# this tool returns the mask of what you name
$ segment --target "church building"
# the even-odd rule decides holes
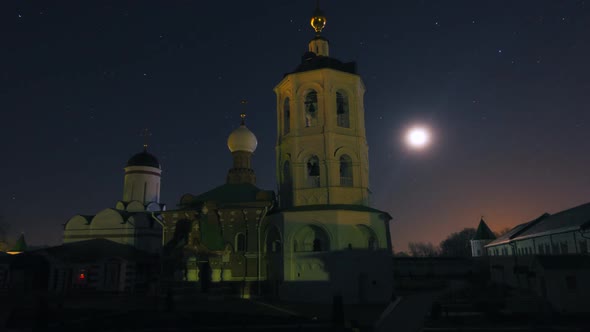
[[[64,243],[93,238],[103,238],[153,252],[161,251],[164,277],[170,280],[199,282],[202,288],[226,286],[246,297],[252,294],[263,294],[296,301],[331,301],[334,296],[341,296],[345,303],[389,302],[393,293],[392,249],[389,226],[391,215],[370,206],[368,150],[365,125],[364,100],[365,87],[354,62],[345,63],[329,55],[329,41],[321,34],[326,25],[326,17],[318,7],[310,21],[315,33],[298,66],[283,77],[274,89],[277,105],[276,175],[279,192],[257,188],[252,156],[257,147],[257,138],[247,127],[244,113],[240,125],[229,136],[227,144],[234,159],[224,184],[200,194],[186,194],[181,197],[177,209],[167,210],[159,200],[161,165],[147,150],[131,158],[125,169],[124,195],[114,208],[105,210],[94,216],[75,215],[66,225]]]
[[[94,215],[77,215],[68,220],[64,226],[64,243],[68,243],[99,238],[107,239],[122,244],[130,245],[142,250],[154,253],[160,253],[162,242],[162,229],[158,219],[154,218],[154,212],[165,210],[166,206],[160,202],[160,189],[161,167],[157,158],[148,152],[146,143],[143,151],[131,157],[126,164],[122,200],[118,201],[114,208],[107,208]]]

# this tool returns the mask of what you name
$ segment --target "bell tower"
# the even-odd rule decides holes
[[[361,78],[357,73],[355,62],[345,63],[329,56],[329,41],[321,35],[327,23],[326,17],[319,7],[319,1],[310,23],[315,31],[315,37],[309,42],[308,51],[304,53],[300,63],[295,70],[285,75],[274,89],[277,99],[277,119],[278,135],[276,147],[276,166],[281,208],[311,205],[369,205],[369,181],[368,148],[366,140],[363,97],[365,88]]]

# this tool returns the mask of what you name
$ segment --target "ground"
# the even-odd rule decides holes
[[[26,297],[19,300],[5,296],[0,305],[1,331],[6,326],[8,331],[16,331],[29,330],[36,326],[48,326],[49,330],[72,331],[194,331],[214,331],[224,330],[257,331],[261,330],[278,331],[321,331],[332,330],[332,305],[283,303],[249,299],[242,299],[192,293],[184,296],[180,294],[172,296],[129,296],[106,294],[102,295],[90,294],[66,297],[49,297],[45,303],[39,295]],[[344,306],[345,321],[343,330],[351,331],[351,320],[355,321],[352,326],[363,323],[367,327],[371,327],[372,321],[377,318],[385,306],[356,306]]]

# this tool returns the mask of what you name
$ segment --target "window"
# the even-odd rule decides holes
[[[341,186],[345,186],[352,187],[353,185],[352,159],[347,155],[342,155],[340,158],[340,184]]]
[[[313,251],[315,252],[322,251],[322,240],[317,238],[313,240]]]
[[[295,252],[313,252],[328,251],[330,246],[329,245],[329,238],[327,233],[322,229],[314,225],[306,225],[301,228],[295,233],[293,241],[293,248]]]
[[[272,252],[280,252],[281,250],[281,242],[278,240],[273,242]]]
[[[355,226],[360,233],[361,239],[360,243],[362,243],[363,244],[359,247],[362,248],[366,248],[370,250],[375,250],[379,248],[379,245],[377,237],[375,233],[372,228],[366,225],[360,224]]]
[[[567,289],[571,291],[575,291],[577,288],[577,279],[575,275],[569,275],[567,276],[566,277],[566,281]]]
[[[291,182],[291,172],[290,165],[289,161],[285,161],[283,167],[283,183],[288,184],[292,183]]]
[[[313,156],[308,159],[307,166],[307,183],[308,187],[320,187],[320,175],[319,160],[317,156]]]
[[[242,233],[238,233],[236,236],[236,246],[235,244],[236,251],[241,251],[239,252],[245,251],[246,247],[246,239],[244,234]]]
[[[305,97],[304,105],[305,107],[305,127],[313,127],[317,126],[318,118],[318,110],[317,91],[311,90]]]
[[[280,190],[280,197],[279,195],[281,207],[290,207],[292,204],[292,173],[289,161],[285,161],[283,165],[283,175],[282,184]]]
[[[275,226],[271,226],[268,231],[266,235],[266,251],[269,253],[276,253],[281,252],[281,239],[280,234],[278,230]]]
[[[579,243],[580,249],[580,253],[585,254],[589,253],[588,252],[588,248],[587,241],[585,240],[581,240]]]
[[[568,244],[567,242],[564,242],[560,243],[561,254],[563,255],[564,254],[568,254]]]
[[[337,127],[350,128],[349,114],[349,110],[348,99],[346,95],[343,91],[339,91],[336,93],[336,97]]]
[[[284,131],[283,129],[284,134],[288,134],[290,131],[290,101],[288,97],[284,99],[283,112],[283,121],[284,121],[283,125]]]
[[[378,249],[378,245],[375,236],[370,236],[368,240],[368,249],[373,250],[374,250]]]

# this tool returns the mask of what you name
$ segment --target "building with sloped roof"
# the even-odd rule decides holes
[[[334,296],[342,296],[344,302],[388,302],[392,297],[392,250],[389,230],[390,214],[370,207],[368,146],[366,137],[364,99],[365,86],[353,63],[344,63],[329,55],[329,41],[320,35],[327,19],[318,7],[310,21],[317,35],[308,44],[308,50],[295,70],[285,75],[274,89],[277,99],[276,177],[279,187],[277,198],[274,191],[258,188],[251,161],[258,144],[256,136],[246,127],[244,113],[241,125],[230,133],[227,145],[233,157],[233,166],[229,169],[224,183],[201,194],[184,194],[176,208],[168,210],[161,204],[159,195],[161,167],[157,159],[146,151],[132,157],[125,168],[125,182],[122,200],[113,208],[106,209],[94,216],[78,215],[69,220],[65,227],[64,243],[70,243],[95,238],[101,238],[153,252],[161,252],[164,278],[178,281],[199,281],[204,289],[211,283],[233,283],[246,298],[252,291],[261,292],[263,285],[267,292],[285,299],[301,301],[332,301]]]
[[[157,256],[131,246],[101,238],[67,243],[58,246],[28,251],[20,255],[15,256],[10,262],[10,268],[9,279],[10,287],[16,290],[43,290],[55,293],[62,293],[78,290],[91,291],[124,292],[147,291],[159,271],[159,264]]]
[[[588,254],[588,246],[590,239],[590,202],[553,214],[545,213],[533,220],[517,225],[507,233],[490,242],[484,247],[489,257],[491,278],[494,282],[534,292],[540,300],[550,304],[553,309],[560,312],[589,312],[590,308],[587,299],[590,294],[590,287],[584,281],[590,277],[590,258]]]
[[[165,210],[167,205],[160,203],[160,194],[161,166],[157,158],[146,150],[148,145],[144,145],[144,150],[132,156],[126,164],[124,177],[123,196],[121,200],[117,202],[113,208],[107,208],[94,215],[86,215],[80,214],[72,217],[64,225],[64,243],[69,243],[101,238],[122,244],[130,245],[145,251],[156,253],[160,251],[162,243],[162,229],[160,220],[154,217],[153,212]]]
[[[239,282],[242,288],[242,293],[249,293],[250,287],[257,287],[259,282],[266,280],[267,269],[263,269],[266,259],[261,251],[267,234],[264,219],[275,203],[275,192],[261,189],[256,186],[256,176],[251,163],[252,155],[257,146],[256,136],[246,127],[244,113],[241,124],[228,137],[227,145],[233,157],[233,165],[229,170],[224,184],[200,194],[186,194],[182,196],[177,208],[173,210],[162,211],[157,214],[164,224],[164,246],[163,254],[169,268],[165,272],[168,278],[189,281],[199,281],[203,284],[222,282]]]
[[[486,251],[484,247],[491,242],[496,239],[495,235],[487,225],[482,217],[481,219],[474,237],[470,242],[472,250],[472,257],[486,256]]]
[[[588,247],[590,239],[590,203],[586,203],[554,214],[545,213],[534,220],[518,225],[507,233],[491,242],[485,246],[488,255],[493,256],[511,256],[515,255],[519,256],[530,255],[557,255],[588,254]]]

